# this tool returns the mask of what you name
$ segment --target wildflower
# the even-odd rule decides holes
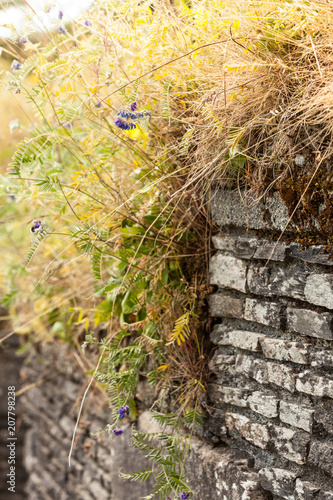
[[[22,38],[21,36],[20,42],[24,44],[28,43],[29,41],[28,37],[23,36]]]
[[[62,10],[59,10],[58,15],[58,19],[62,20],[60,19],[62,19],[64,14]]]
[[[21,91],[18,87],[14,92],[14,94],[20,94],[21,92]]]
[[[66,28],[60,25],[57,29],[60,34],[66,34],[67,32]]]
[[[42,231],[43,231],[42,222],[40,221],[34,220],[33,223],[32,227],[30,228],[30,232],[32,233],[36,233]]]
[[[16,71],[20,68],[20,64],[19,61],[18,61],[14,59],[11,65],[11,69],[12,71]]]
[[[90,21],[87,19],[84,21],[84,24],[85,26],[90,27],[91,25]]]
[[[191,494],[187,493],[183,493],[180,495],[180,499],[183,500],[185,500],[190,497],[188,496]]]
[[[97,102],[96,105],[97,108],[101,108],[102,104],[101,102]]]
[[[136,124],[132,122],[128,122],[124,121],[119,117],[115,120],[115,124],[120,128],[123,130],[131,130],[136,128]]]
[[[124,409],[124,407],[121,407],[118,411],[120,418],[121,419],[123,419],[125,416],[126,415],[124,414],[129,415],[129,407],[127,404]]]
[[[66,121],[68,122],[65,122],[62,124],[63,128],[67,129],[68,130],[72,128],[73,124],[73,122],[72,122]]]
[[[137,107],[137,103],[135,102],[133,102],[130,107],[132,112],[136,111]]]
[[[118,436],[122,434],[123,434],[124,431],[121,429],[114,429],[113,432],[114,436]]]

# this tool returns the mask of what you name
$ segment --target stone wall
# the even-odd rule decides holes
[[[71,467],[68,467],[68,455],[79,404],[86,381],[83,371],[76,366],[72,349],[60,343],[41,346],[40,354],[34,356],[22,370],[24,385],[31,388],[25,392],[22,401],[25,423],[28,428],[25,439],[24,462],[29,477],[25,489],[25,499],[31,500],[136,500],[152,492],[152,482],[143,484],[120,480],[118,476],[119,468],[124,472],[132,472],[148,467],[149,463],[141,452],[130,447],[131,425],[128,421],[123,427],[125,434],[113,439],[104,434],[95,436],[110,420],[110,411],[103,395],[96,388],[92,390],[86,402],[75,443]],[[214,498],[225,500],[236,500],[245,499],[267,500],[271,497],[261,487],[258,475],[253,468],[254,461],[247,453],[229,448],[221,443],[217,445],[209,442],[205,439],[193,438],[192,449],[187,460],[190,484],[197,495],[197,500],[210,500]],[[140,413],[137,421],[132,425],[145,432],[156,432],[160,429],[140,400],[141,395],[137,394]]]
[[[15,356],[16,351],[19,346],[19,340],[17,336],[13,335],[8,338],[6,342],[0,344],[0,496],[1,500],[23,500],[25,497],[24,492],[24,488],[26,480],[26,475],[23,464],[23,444],[25,428],[22,418],[22,409],[18,398],[16,402],[15,412],[16,416],[15,437],[15,464],[11,463],[11,466],[15,467],[15,492],[7,489],[11,486],[7,482],[9,479],[10,466],[8,463],[9,455],[8,440],[9,436],[8,427],[8,386],[15,386],[17,390],[20,388],[20,360]],[[10,333],[10,325],[9,321],[4,319],[8,314],[4,309],[0,307],[0,337],[3,338]]]
[[[333,499],[333,291],[332,258],[324,252],[324,247],[319,245],[303,248],[295,243],[273,242],[269,233],[283,230],[288,223],[288,210],[277,195],[256,204],[244,205],[239,194],[226,195],[217,191],[213,201],[212,211],[214,222],[221,227],[221,232],[212,238],[216,252],[211,261],[210,283],[217,289],[209,298],[210,314],[217,320],[210,337],[217,348],[210,366],[215,376],[210,388],[211,415],[207,425],[209,438],[250,455],[253,459],[254,478],[273,499],[283,498],[288,500]]]
[[[333,260],[320,245],[303,248],[294,241],[296,228],[289,224],[288,210],[277,194],[256,204],[240,195],[216,192],[212,202],[213,220],[222,230],[212,238],[215,249],[211,262],[211,285],[215,289],[209,298],[210,314],[215,325],[211,333],[211,340],[216,347],[211,362],[212,378],[206,402],[207,418],[203,427],[199,429],[187,461],[189,480],[198,500],[329,500],[333,497]],[[151,484],[123,482],[118,476],[118,471],[131,472],[149,465],[143,455],[129,446],[131,430],[129,421],[122,436],[112,439],[104,434],[96,435],[110,420],[110,411],[103,395],[95,386],[90,393],[81,418],[72,461],[72,468],[68,468],[67,457],[79,405],[86,383],[84,368],[77,365],[72,349],[60,343],[40,346],[40,354],[34,356],[21,372],[24,386],[31,386],[22,398],[27,431],[24,456],[29,479],[26,486],[26,499],[31,500],[135,500],[151,492]],[[137,395],[139,418],[132,424],[146,432],[158,430],[145,406],[148,395],[141,386]],[[288,240],[276,242],[277,235],[287,226]],[[309,221],[308,232],[317,230]]]

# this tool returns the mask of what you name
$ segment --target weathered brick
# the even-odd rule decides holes
[[[250,390],[241,388],[223,386],[222,388],[221,386],[221,391],[223,402],[227,404],[230,404],[241,407],[247,407],[248,405],[247,399],[251,392]]]
[[[264,354],[266,357],[283,361],[291,361],[295,363],[305,364],[309,364],[309,346],[303,343],[287,341],[273,338],[266,337],[259,340]]]
[[[248,397],[247,402],[248,405],[252,410],[269,418],[277,417],[278,413],[278,399],[274,396],[268,395],[265,393],[259,391],[255,391]]]
[[[225,416],[226,424],[230,433],[234,434],[237,433],[245,439],[256,446],[263,449],[267,447],[270,438],[267,425],[260,424],[255,422],[244,416],[234,413],[226,413]]]
[[[297,478],[296,480],[295,493],[295,500],[313,500],[318,497],[314,496],[319,492],[320,488],[314,484],[310,482]]]
[[[212,237],[212,239],[214,246],[217,250],[221,250],[225,252],[232,253],[236,257],[244,259],[248,259],[252,258],[257,247],[257,238],[253,235],[243,235],[239,236],[226,233],[220,233]]]
[[[291,368],[281,364],[269,362],[267,363],[268,377],[268,382],[277,385],[291,392],[295,392],[296,377],[293,370]]]
[[[310,440],[310,434],[304,432],[300,430],[295,430],[280,426],[271,425],[269,426],[271,439],[277,452],[285,458],[301,465],[306,463],[307,453],[307,446]]]
[[[316,264],[329,265],[333,265],[333,259],[329,255],[324,253],[324,245],[313,245],[306,249],[305,250],[301,249],[300,245],[296,243],[292,243],[289,247],[289,254],[291,257],[299,259],[303,261]]]
[[[308,432],[312,432],[312,427],[314,411],[313,409],[302,406],[298,404],[292,403],[285,401],[281,400],[280,405],[280,420],[283,422],[302,429]]]
[[[285,259],[287,246],[284,243],[263,241],[259,244],[257,249],[254,254],[254,258],[258,259],[262,259],[276,261],[284,261]]]
[[[329,313],[318,313],[307,309],[291,308],[287,308],[287,330],[293,331],[313,337],[327,339],[331,339],[333,338],[331,326],[333,316]]]
[[[237,227],[253,229],[275,229],[279,231],[283,231],[289,222],[288,208],[277,192],[270,195],[264,200],[255,198],[249,194],[241,193],[237,190],[231,192],[217,189],[212,192],[211,203],[211,214],[213,222],[218,226],[229,225]]]
[[[323,490],[319,492],[319,494],[314,498],[317,500],[333,500],[333,491],[323,491]]]
[[[223,372],[227,366],[235,365],[236,357],[235,355],[230,355],[222,354],[217,351],[214,355],[212,359],[210,360],[209,367],[213,372]]]
[[[311,443],[310,448],[308,460],[309,463],[315,465],[326,472],[332,476],[333,474],[333,440],[324,439],[326,441],[320,441],[314,438]]]
[[[313,273],[308,276],[306,282],[305,291],[304,291],[306,300],[313,304],[325,307],[333,310],[333,274],[319,274]]]
[[[220,254],[215,254],[211,260],[210,271],[211,275],[210,280],[210,284],[214,284],[222,287],[234,289],[242,292],[246,292],[246,278],[247,266],[245,262],[234,257]]]
[[[274,302],[260,300],[249,298],[247,298],[245,304],[244,319],[255,322],[270,326],[277,328],[280,328],[281,304]]]
[[[332,402],[328,402],[325,404],[325,408],[322,404],[317,408],[314,415],[314,419],[316,422],[321,424],[327,432],[333,434],[333,404]]]
[[[229,345],[246,350],[255,351],[260,351],[261,349],[259,341],[265,336],[263,334],[259,334],[251,331],[237,330],[232,331],[224,331],[218,343],[220,345]],[[223,327],[221,327],[220,331],[223,332]]]
[[[296,382],[296,389],[301,392],[315,396],[320,397],[326,396],[332,398],[333,398],[333,380],[326,377],[321,376],[314,374],[309,371],[307,371],[298,375]]]
[[[242,318],[243,314],[245,299],[231,296],[225,293],[217,293],[209,296],[208,300],[211,317]]]
[[[241,373],[249,377],[254,379],[260,383],[268,383],[268,377],[267,364],[265,361],[248,356],[242,355],[237,355],[236,360],[235,366],[236,372]]]
[[[270,229],[273,228],[279,231],[285,231],[288,225],[289,221],[289,217],[288,208],[278,192],[274,192],[268,196],[265,203],[265,207],[270,215],[271,222]],[[267,217],[267,211],[266,214]]]
[[[311,365],[315,367],[319,367],[332,370],[333,368],[333,351],[318,351],[310,354],[310,357]]]
[[[294,490],[296,478],[296,474],[289,471],[283,469],[273,468],[264,468],[259,471],[259,476],[261,480],[261,484],[264,489],[270,491],[276,495],[284,499],[289,500],[294,500]]]
[[[237,191],[229,192],[231,191],[226,192],[222,190],[217,190],[212,192],[211,203],[211,214],[213,222],[219,226],[231,225],[237,227],[256,229],[269,228],[271,224],[264,219],[265,209],[264,203],[253,199],[246,198]]]
[[[304,300],[304,289],[308,273],[302,271],[296,267],[286,268],[276,264],[260,264],[250,263],[249,265],[247,281],[250,292],[256,294],[267,296],[285,296]]]

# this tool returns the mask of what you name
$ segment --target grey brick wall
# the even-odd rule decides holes
[[[217,321],[210,337],[217,348],[210,366],[215,376],[209,391],[211,414],[207,424],[209,438],[250,455],[253,460],[254,476],[264,490],[274,499],[300,500],[333,498],[333,331],[332,327],[333,293],[332,258],[324,252],[324,246],[317,245],[305,249],[294,243],[273,242],[269,232],[283,229],[288,221],[287,209],[277,195],[256,205],[244,206],[240,194],[232,194],[227,197],[222,192],[215,192],[212,206],[213,221],[222,229],[212,240],[216,251],[211,261],[210,283],[217,289],[209,298],[210,315]]]

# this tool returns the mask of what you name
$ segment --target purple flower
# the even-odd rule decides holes
[[[187,493],[183,493],[180,495],[180,499],[183,500],[185,500],[190,497],[188,496],[191,494]]]
[[[20,42],[24,44],[29,42],[29,41],[28,37],[23,36],[22,38],[21,36]]]
[[[58,15],[58,19],[62,20],[60,19],[62,19],[64,14],[62,10],[59,10]]]
[[[131,111],[132,111],[134,112],[137,108],[137,103],[135,102],[133,102],[130,107]]]
[[[119,117],[115,120],[115,124],[120,128],[123,130],[131,130],[136,128],[136,124],[132,122],[128,122],[123,120]]]
[[[118,436],[122,434],[123,434],[124,431],[121,429],[114,429],[113,432],[114,436]]]
[[[19,61],[15,60],[14,59],[11,65],[11,69],[12,71],[16,71],[20,68],[20,64]]]
[[[65,122],[62,124],[63,128],[68,129],[66,130],[70,130],[73,126],[73,122],[72,122],[66,121],[68,122]]]
[[[118,411],[120,418],[121,419],[123,419],[125,416],[126,415],[124,414],[129,415],[129,407],[127,404],[124,409],[124,407],[121,407]]]
[[[16,90],[15,88],[14,94],[20,94],[21,92],[21,91],[18,87]]]
[[[66,34],[67,32],[66,28],[60,25],[57,29],[60,34]]]
[[[96,105],[97,108],[101,108],[102,104],[101,102],[97,102]]]
[[[84,24],[85,26],[90,27],[91,25],[90,21],[87,19],[84,21]]]

